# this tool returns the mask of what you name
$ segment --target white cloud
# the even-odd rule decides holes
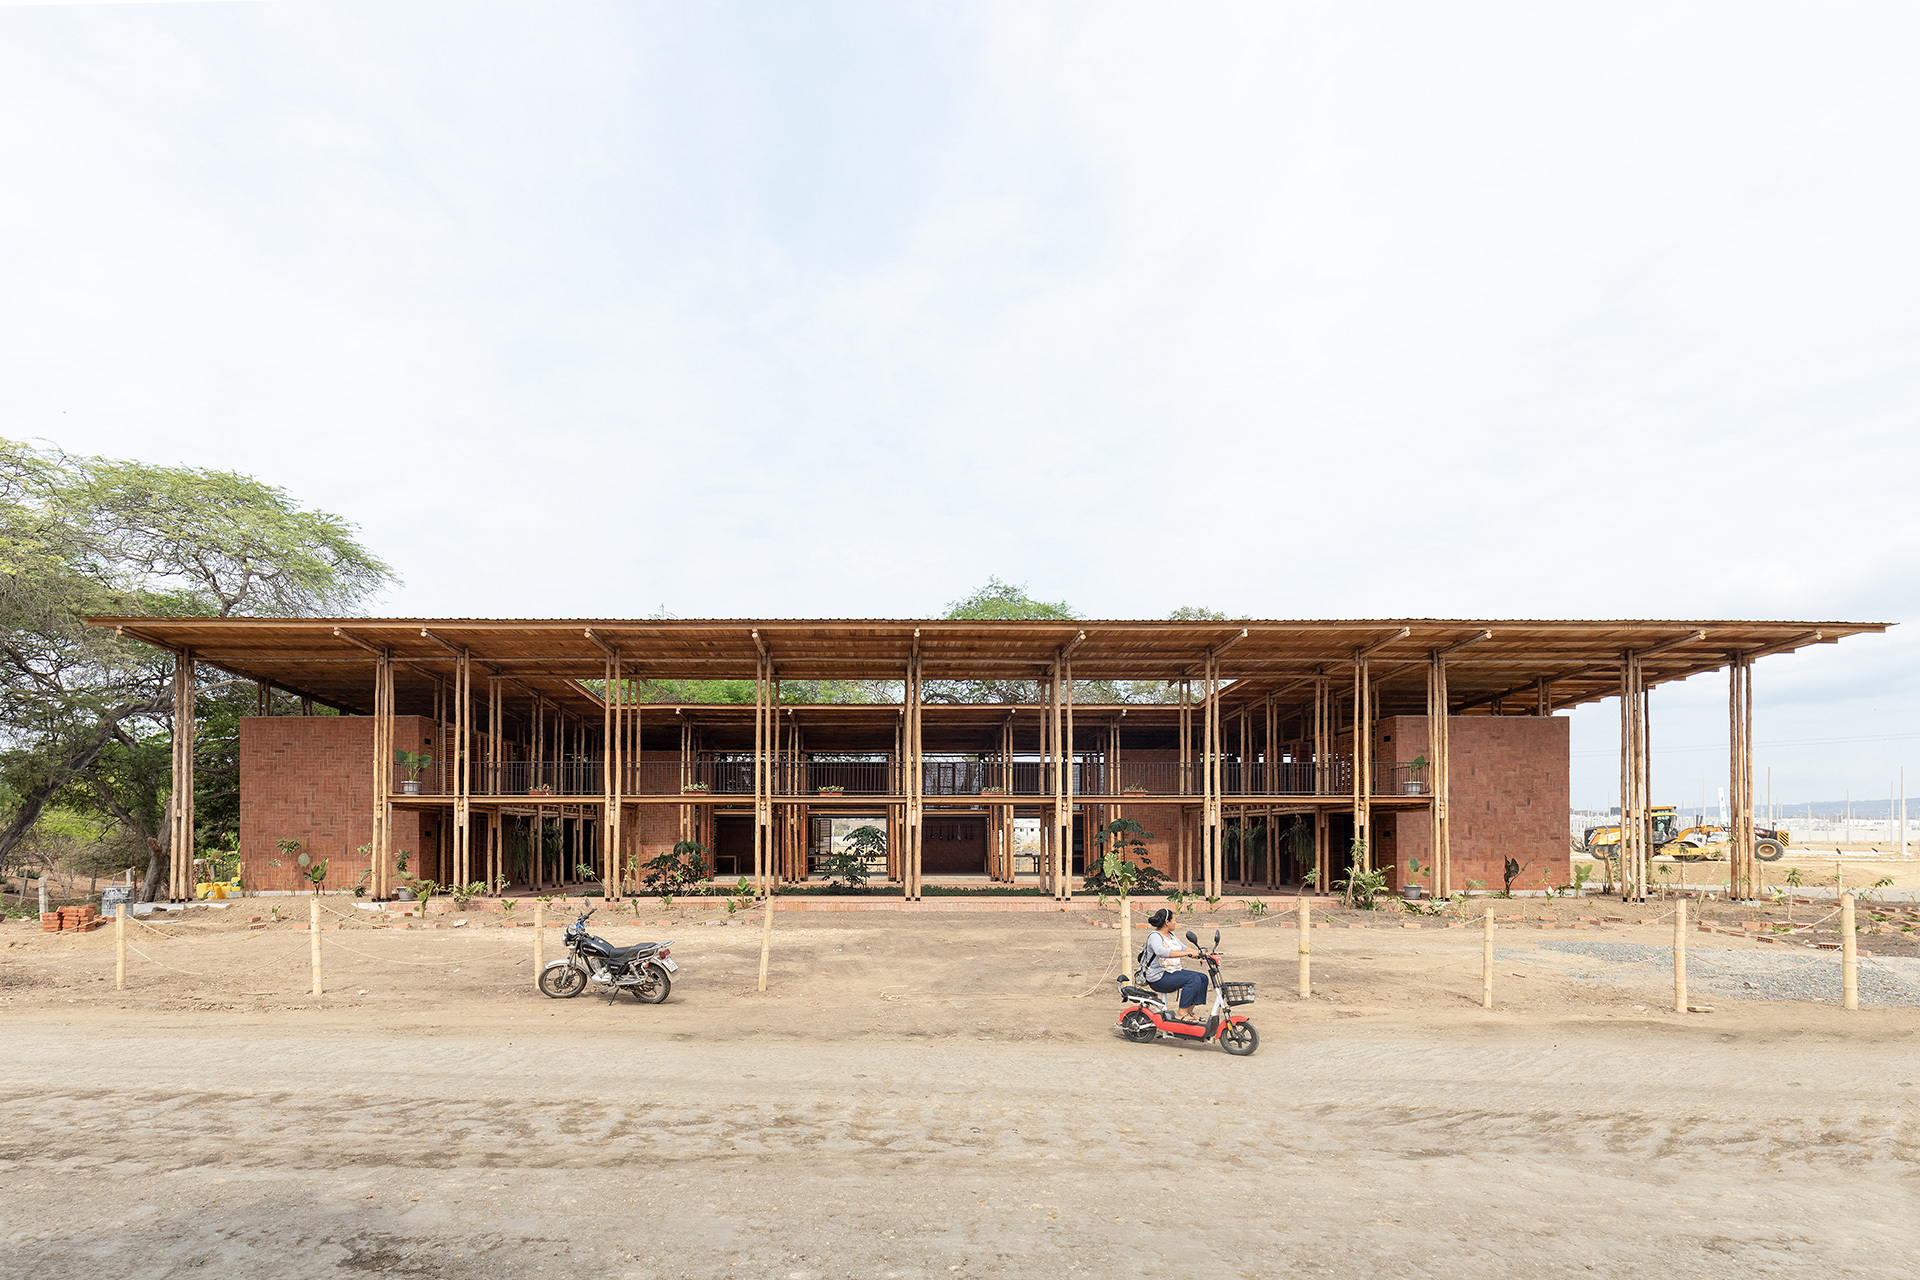
[[[995,5],[932,12],[850,4],[802,13],[624,4],[288,4],[8,8],[0,21],[0,339],[10,354],[0,430],[93,451],[247,469],[355,519],[409,577],[394,609],[425,613],[887,614],[928,612],[996,572],[1099,614],[1154,614],[1194,601],[1256,614],[1911,616],[1916,326],[1920,18],[1908,7],[1715,6]],[[1830,714],[1890,725],[1915,710],[1892,639],[1823,656]],[[1711,700],[1675,693],[1668,715],[1712,726]],[[1776,686],[1762,673],[1762,741]]]

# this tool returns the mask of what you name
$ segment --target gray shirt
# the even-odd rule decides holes
[[[1170,971],[1179,971],[1181,960],[1171,958],[1171,953],[1177,942],[1155,929],[1147,937],[1148,961],[1144,977],[1150,982],[1160,978]]]

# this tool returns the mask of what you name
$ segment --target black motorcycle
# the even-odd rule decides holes
[[[594,911],[589,909],[566,928],[562,939],[571,954],[546,964],[539,978],[539,989],[550,998],[563,999],[579,995],[590,985],[604,985],[610,1002],[623,990],[630,991],[640,1003],[660,1004],[667,998],[671,985],[671,974],[678,971],[667,942],[647,943],[621,949],[586,931],[585,923]]]

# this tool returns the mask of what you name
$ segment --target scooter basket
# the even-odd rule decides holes
[[[1255,1003],[1255,984],[1251,982],[1226,982],[1221,984],[1222,993],[1229,1007]]]

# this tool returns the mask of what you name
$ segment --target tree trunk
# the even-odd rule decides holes
[[[164,820],[158,836],[149,835],[146,840],[149,853],[149,863],[136,901],[147,903],[155,901],[155,896],[160,887],[166,883],[167,870],[170,863],[170,847],[173,828],[174,798],[170,796],[166,808]]]

